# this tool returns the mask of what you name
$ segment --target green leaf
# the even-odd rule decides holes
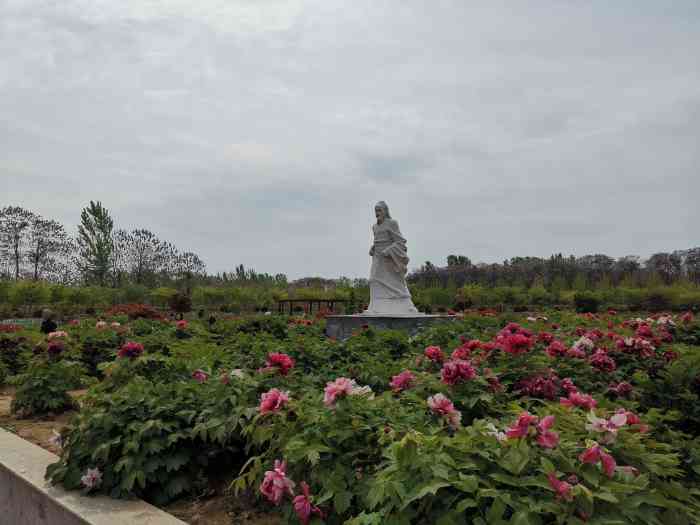
[[[169,472],[177,470],[188,462],[190,458],[188,453],[183,452],[179,452],[165,458],[164,462],[167,470]]]
[[[612,503],[619,503],[619,501],[613,494],[606,492],[601,491],[599,492],[594,492],[593,494],[594,498],[595,498]]]
[[[333,502],[335,510],[338,514],[343,514],[350,506],[353,496],[352,492],[345,491],[341,491],[334,494]]]
[[[474,508],[478,506],[477,501],[471,498],[463,498],[457,505],[455,509],[456,511],[460,513],[464,512],[467,508]]]
[[[422,498],[429,494],[435,495],[439,489],[450,486],[450,483],[441,481],[430,481],[418,486],[412,491],[409,496],[404,502],[401,509],[404,509],[414,501]]]
[[[460,480],[453,483],[453,486],[462,492],[473,493],[477,491],[479,485],[477,476],[473,475],[466,475],[460,474]]]

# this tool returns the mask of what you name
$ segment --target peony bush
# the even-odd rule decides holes
[[[572,523],[692,524],[700,522],[700,404],[700,347],[695,341],[699,323],[694,315],[549,312],[534,314],[471,314],[408,338],[404,333],[363,328],[345,342],[324,338],[323,321],[282,323],[278,318],[220,321],[211,326],[192,320],[185,328],[192,338],[173,337],[173,325],[141,320],[102,330],[121,330],[100,370],[104,377],[89,392],[79,413],[64,434],[62,458],[46,473],[52,481],[73,489],[87,488],[82,479],[91,472],[89,492],[122,497],[137,495],[158,503],[203,489],[214,472],[228,471],[235,494],[257,495],[260,508],[280,513],[288,523],[408,524],[429,523]],[[49,367],[80,351],[86,337],[95,337],[94,326],[67,326],[67,349],[45,362]]]

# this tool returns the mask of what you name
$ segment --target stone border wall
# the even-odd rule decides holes
[[[105,497],[85,497],[78,491],[66,491],[59,487],[52,486],[44,480],[44,474],[48,465],[58,460],[57,456],[5,430],[0,428],[0,524],[15,525],[185,525],[185,523],[157,508],[140,500],[116,500]]]

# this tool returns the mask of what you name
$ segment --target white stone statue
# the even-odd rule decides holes
[[[383,200],[375,205],[375,215],[378,222],[372,226],[374,241],[369,253],[372,258],[369,282],[370,288],[370,303],[366,311],[362,315],[416,316],[421,315],[413,304],[406,282],[407,265],[409,261],[406,248],[406,239],[402,236],[397,221],[391,218],[388,206]]]

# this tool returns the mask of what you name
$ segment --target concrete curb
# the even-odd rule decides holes
[[[57,461],[57,456],[5,430],[0,429],[0,524],[15,525],[186,525],[185,523],[157,508],[141,500],[117,500],[106,497],[87,497],[76,491],[66,491],[59,487],[50,485],[43,477],[48,465]]]

